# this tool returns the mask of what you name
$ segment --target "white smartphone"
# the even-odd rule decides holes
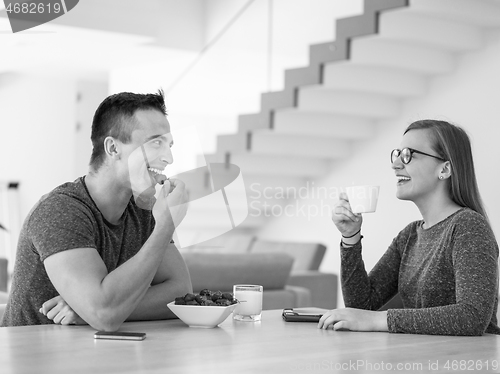
[[[94,335],[94,339],[100,339],[123,340],[136,340],[134,341],[144,340],[146,336],[146,333],[138,332],[119,332],[121,331],[113,332],[97,331]]]

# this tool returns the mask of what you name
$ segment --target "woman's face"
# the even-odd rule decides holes
[[[392,166],[397,178],[397,190],[396,195],[398,199],[412,201],[417,204],[430,196],[438,190],[439,178],[440,173],[443,168],[443,161],[418,153],[413,153],[411,160],[408,164],[404,164],[399,156],[394,162]],[[417,129],[409,131],[404,135],[399,149],[408,147],[431,155],[438,156],[431,146],[432,141],[429,130],[425,129]]]

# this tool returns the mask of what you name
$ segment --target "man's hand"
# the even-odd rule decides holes
[[[67,304],[61,296],[56,296],[43,304],[39,311],[50,319],[56,324],[67,325],[86,325],[87,323],[75,313],[71,307]]]
[[[153,214],[157,223],[157,224],[163,220],[167,223],[176,227],[180,224],[186,215],[188,202],[188,194],[183,181],[176,179],[166,180],[160,192],[157,200],[153,208]]]
[[[333,326],[334,330],[368,331],[388,331],[387,320],[387,311],[373,311],[351,308],[346,308],[344,309],[336,309],[326,312],[321,318],[318,324],[318,328],[324,329],[328,329],[329,326]]]

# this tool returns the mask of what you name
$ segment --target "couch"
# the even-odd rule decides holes
[[[323,244],[312,242],[281,242],[255,239],[249,249],[249,253],[276,253],[280,252],[289,254],[295,259],[287,283],[288,286],[297,286],[309,289],[311,293],[311,302],[309,306],[328,309],[333,309],[337,307],[337,298],[338,278],[336,274],[332,273],[323,272],[319,270],[321,263],[326,252],[326,248]]]
[[[293,257],[285,253],[216,253],[191,252],[182,254],[190,273],[194,292],[198,293],[205,288],[215,291],[232,292],[233,284],[258,284],[263,286],[263,310],[310,306],[311,301],[311,293],[309,289],[298,286],[286,285],[294,261]]]
[[[336,274],[321,272],[319,268],[327,248],[319,243],[282,242],[263,240],[249,235],[231,232],[195,246],[181,249],[181,253],[185,260],[191,275],[194,291],[198,292],[204,288],[226,291],[231,291],[234,284],[260,284],[264,286],[263,309],[279,309],[293,307],[303,307],[312,306],[321,308],[332,309],[337,306],[337,288],[338,278]]]

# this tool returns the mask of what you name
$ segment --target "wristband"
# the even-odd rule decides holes
[[[343,238],[351,238],[355,236],[359,233],[360,233],[361,229],[361,227],[357,232],[350,236],[346,236],[342,235]]]
[[[345,243],[342,239],[341,242],[341,246],[343,246],[345,248],[350,247],[348,248],[353,247],[358,244],[361,240],[362,238],[363,240],[363,236],[361,235],[359,240],[357,240],[359,241],[353,244],[349,244]]]

